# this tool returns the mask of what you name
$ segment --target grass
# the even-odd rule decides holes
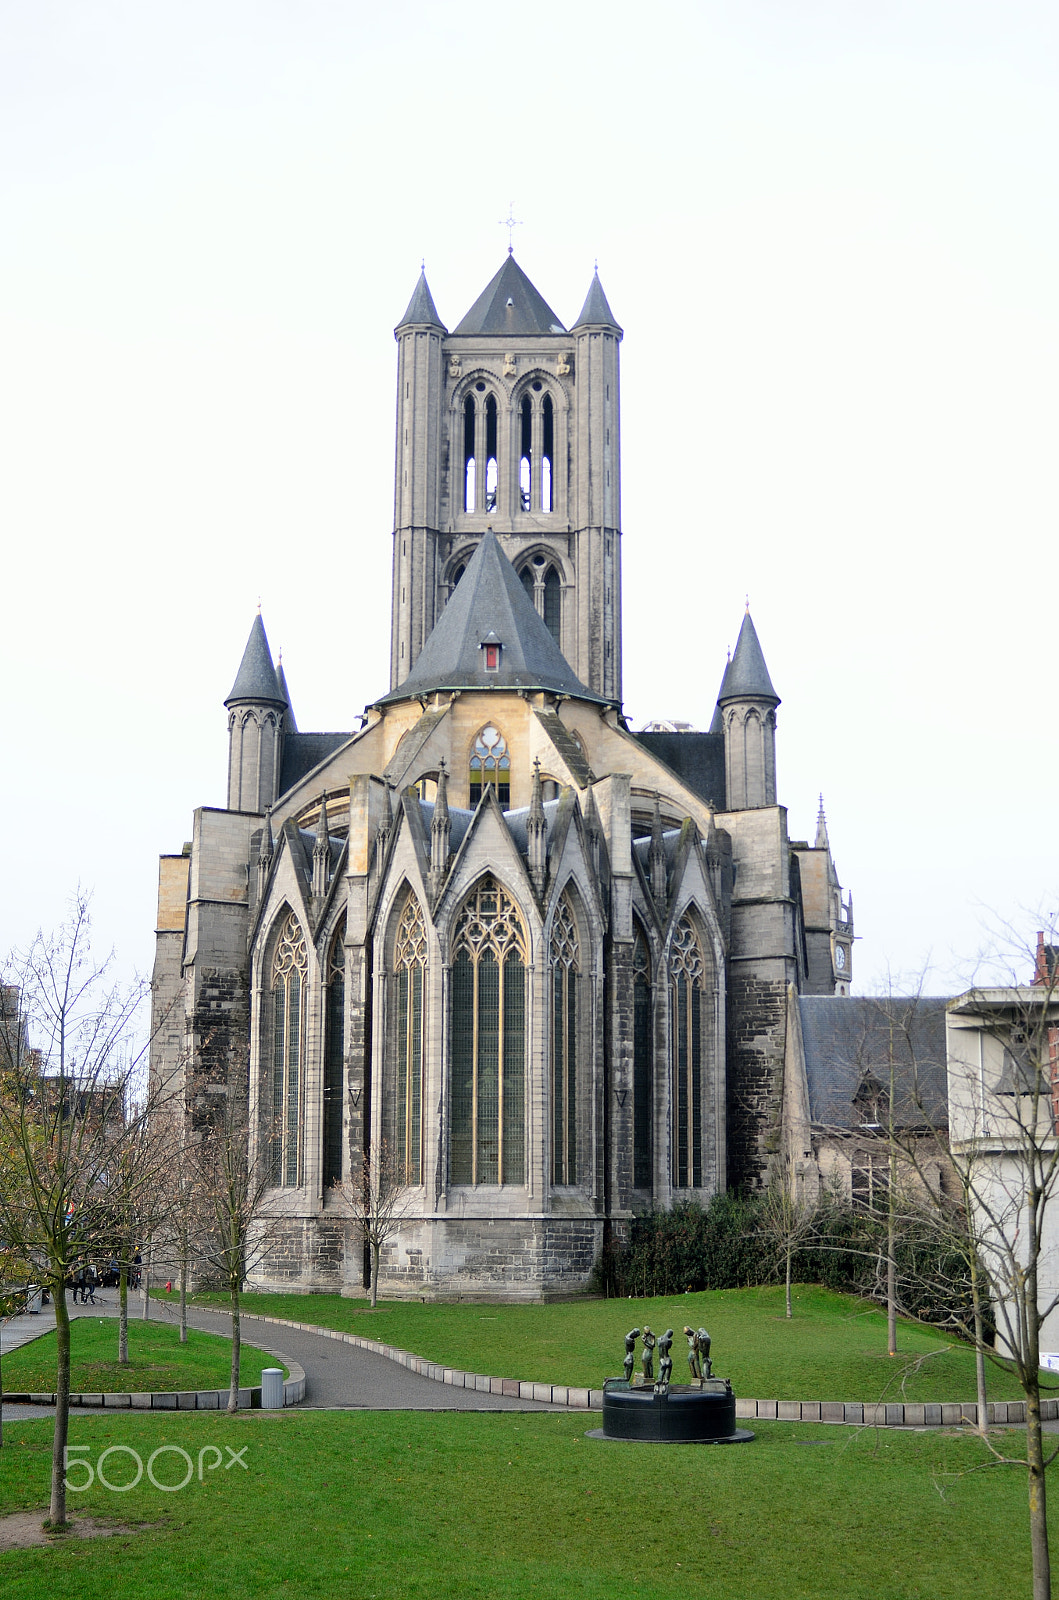
[[[114,1443],[134,1447],[145,1461],[159,1445],[180,1446],[196,1462],[203,1447],[245,1449],[246,1466],[206,1470],[180,1493],[159,1492],[144,1478],[127,1494],[94,1487],[70,1498],[73,1510],[150,1525],[91,1548],[79,1542],[0,1555],[0,1580],[6,1600],[35,1600],[72,1592],[81,1600],[111,1600],[116,1583],[139,1600],[263,1596],[420,1600],[758,1600],[764,1595],[818,1600],[1007,1599],[1030,1588],[1025,1473],[1001,1468],[974,1472],[986,1453],[974,1437],[758,1423],[755,1443],[732,1447],[658,1446],[588,1441],[585,1416],[544,1414],[294,1413],[75,1416],[70,1437],[92,1463]],[[0,1458],[0,1511],[46,1505],[50,1424],[8,1422]],[[104,1464],[112,1484],[130,1480],[133,1460],[119,1453]],[[186,1470],[180,1457],[159,1458],[155,1476],[172,1483]]]
[[[886,1315],[869,1303],[812,1286],[796,1288],[793,1319],[784,1319],[782,1286],[720,1291],[638,1300],[588,1300],[548,1305],[500,1305],[387,1302],[372,1312],[366,1302],[331,1295],[247,1294],[243,1310],[355,1332],[449,1365],[491,1375],[600,1388],[605,1377],[620,1375],[627,1329],[648,1323],[656,1333],[674,1327],[674,1377],[686,1376],[683,1325],[706,1326],[712,1336],[715,1372],[730,1378],[737,1395],[754,1399],[968,1401],[975,1399],[974,1352],[927,1326],[901,1322],[898,1360],[886,1357]],[[1019,1399],[1022,1393],[1013,1374],[990,1363],[987,1382],[991,1399]],[[224,1296],[202,1295],[199,1304],[224,1303]]]
[[[115,1318],[99,1319],[76,1317],[71,1324],[71,1391],[75,1393],[165,1391],[227,1388],[230,1381],[231,1345],[228,1338],[189,1329],[187,1343],[181,1346],[177,1328],[154,1321],[129,1320],[129,1367],[117,1362],[118,1325]],[[2,1366],[3,1387],[6,1393],[45,1393],[54,1391],[57,1376],[54,1330],[4,1356]],[[240,1373],[243,1386],[258,1385],[262,1367],[279,1365],[276,1358],[244,1344],[240,1353]]]

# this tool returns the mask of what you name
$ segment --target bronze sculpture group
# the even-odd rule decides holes
[[[658,1388],[667,1388],[672,1380],[672,1344],[675,1330],[669,1329],[660,1336],[656,1336],[646,1324],[642,1329],[634,1328],[625,1336],[624,1374],[627,1383],[632,1384],[636,1342],[639,1338],[642,1343],[641,1360],[644,1386],[655,1384],[654,1371],[654,1354],[657,1347],[659,1357]],[[704,1379],[712,1378],[712,1363],[710,1358],[711,1338],[705,1328],[693,1329],[686,1325],[684,1331],[688,1345],[687,1359],[691,1378],[702,1386]]]

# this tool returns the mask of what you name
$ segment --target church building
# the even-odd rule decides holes
[[[387,1296],[535,1299],[584,1287],[602,1248],[637,1212],[764,1181],[780,1147],[790,996],[848,994],[853,933],[821,815],[814,843],[791,841],[776,784],[776,694],[749,611],[744,616],[708,732],[662,725],[636,734],[623,719],[619,363],[622,335],[597,276],[568,330],[511,255],[451,333],[441,321],[423,274],[399,325],[390,679],[349,732],[302,732],[258,615],[227,698],[229,763],[227,804],[196,810],[191,844],[161,860],[154,983],[153,1079],[181,1097],[189,1131],[206,1126],[225,1097],[248,1113],[256,1161],[268,1167],[278,1246],[255,1280],[265,1286],[362,1292],[365,1256],[337,1184],[360,1173],[370,1151],[406,1188],[400,1232],[383,1253],[380,1287]]]

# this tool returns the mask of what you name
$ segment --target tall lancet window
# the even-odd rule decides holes
[[[651,960],[649,946],[641,930],[637,929],[634,946],[633,975],[633,1179],[635,1188],[650,1190],[653,1186],[653,1021]]]
[[[454,933],[451,993],[451,1109],[450,1178],[454,1184],[522,1184],[525,1180],[526,935],[513,900],[491,875],[482,878],[461,910]]]
[[[270,1156],[272,1179],[277,1186],[296,1186],[300,1180],[300,1133],[304,1046],[304,995],[307,967],[305,937],[294,913],[287,914],[273,956],[270,983],[270,1091],[265,1132]]]
[[[497,448],[498,420],[497,402],[494,396],[490,395],[485,404],[486,444],[485,490],[485,511],[490,512],[496,510],[497,502],[498,471]]]
[[[464,511],[473,513],[476,508],[476,458],[475,454],[476,408],[474,397],[468,394],[464,407]]]
[[[325,973],[325,1036],[323,1104],[323,1182],[326,1187],[342,1179],[342,1144],[345,1015],[345,960],[343,923],[336,932],[330,944]]]
[[[673,1145],[673,1183],[676,1188],[699,1187],[702,1183],[702,1121],[701,1108],[705,967],[701,946],[692,922],[686,916],[677,927],[671,946],[669,961],[671,1063],[672,1067]]]
[[[571,1185],[577,1182],[577,1090],[578,1042],[581,996],[581,965],[577,927],[568,898],[564,894],[554,915],[550,945],[550,958],[552,989],[552,1080],[553,1182],[557,1185]]]
[[[553,402],[546,394],[541,405],[542,431],[541,501],[540,508],[542,512],[549,513],[553,510],[554,413]]]
[[[424,987],[427,951],[426,930],[421,905],[410,893],[397,928],[389,986],[391,997],[389,1037],[389,1081],[384,1098],[383,1135],[404,1183],[419,1184],[422,1180],[422,1110],[424,1054]]]
[[[530,398],[527,393],[522,399],[519,414],[520,451],[519,470],[520,507],[523,511],[529,511],[531,504],[532,472],[532,406]]]

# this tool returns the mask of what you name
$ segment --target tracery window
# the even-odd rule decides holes
[[[642,931],[637,928],[634,946],[633,969],[634,1023],[633,1046],[633,1181],[636,1188],[649,1189],[653,1188],[653,1027],[652,982],[650,951]]]
[[[519,506],[522,511],[539,511],[547,514],[552,512],[554,505],[555,418],[553,400],[543,390],[543,384],[537,379],[523,395],[519,406],[518,423],[519,449]]]
[[[519,574],[520,580],[528,596],[534,604],[556,642],[561,643],[562,580],[554,565],[547,564],[544,557],[538,555],[521,569]]]
[[[270,1099],[266,1132],[273,1183],[278,1186],[297,1186],[300,1179],[300,1119],[304,1050],[303,998],[307,969],[307,957],[304,935],[294,913],[287,913],[273,956],[270,983],[271,1036],[269,1041]]]
[[[514,902],[491,875],[481,878],[458,916],[453,942],[451,1034],[451,1121],[450,1180],[457,1184],[508,1184],[525,1182],[525,1121],[524,1088],[526,1037],[526,936]]]
[[[463,411],[463,451],[464,467],[463,510],[468,513],[496,510],[498,485],[498,407],[495,395],[485,394],[486,384],[479,381],[465,399]]]
[[[384,1137],[404,1182],[418,1185],[422,1180],[422,1108],[424,1057],[424,989],[427,953],[427,935],[422,909],[416,897],[410,893],[397,928],[389,986],[391,999],[389,1066],[390,1080],[384,1100]]]
[[[553,1183],[568,1186],[577,1182],[577,1081],[581,967],[577,927],[568,898],[564,895],[557,908],[553,921],[549,952],[552,984],[552,1083]]]
[[[702,1183],[702,1120],[701,1105],[705,963],[697,934],[690,919],[685,916],[675,931],[669,957],[669,979],[671,1010],[672,1095],[674,1116],[673,1183],[676,1188],[699,1187]]]
[[[502,808],[510,804],[510,758],[506,741],[499,729],[490,723],[481,730],[474,741],[469,766],[470,803],[472,808],[476,807],[482,796],[484,785],[495,785],[498,800]]]
[[[342,1143],[345,1014],[345,959],[343,923],[336,932],[330,944],[325,972],[325,1031],[323,1109],[323,1181],[325,1186],[340,1182],[342,1175]]]

